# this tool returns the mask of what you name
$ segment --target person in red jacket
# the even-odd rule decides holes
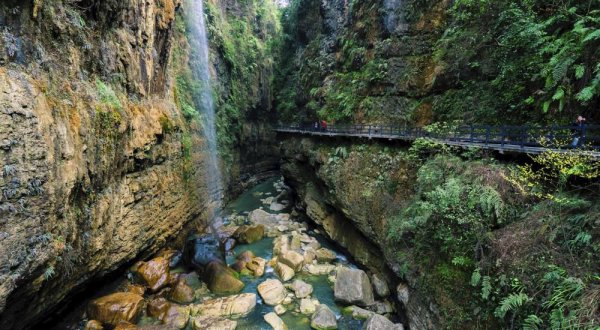
[[[327,123],[324,119],[321,123],[321,127],[323,131],[326,131],[327,129]]]

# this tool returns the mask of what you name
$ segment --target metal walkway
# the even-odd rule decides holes
[[[441,130],[435,133],[426,131],[421,128],[413,128],[398,126],[374,125],[335,125],[329,126],[325,129],[315,128],[311,125],[285,125],[277,127],[275,131],[281,133],[331,137],[352,137],[372,139],[413,141],[419,138],[428,138],[443,144],[465,148],[474,147],[483,149],[499,151],[500,153],[509,152],[532,154],[537,154],[550,150],[561,152],[573,151],[571,144],[575,136],[579,136],[579,146],[585,146],[585,148],[578,147],[578,151],[592,156],[600,160],[600,126],[587,125],[583,127],[561,126],[536,127],[526,126],[465,126]]]

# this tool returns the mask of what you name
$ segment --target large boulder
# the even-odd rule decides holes
[[[296,272],[300,271],[302,268],[304,261],[304,260],[303,256],[299,253],[295,251],[289,250],[291,251],[287,251],[279,256],[278,261],[285,264],[291,268]]]
[[[311,319],[311,328],[319,330],[337,329],[337,322],[335,314],[331,310],[328,306],[324,304],[320,304],[317,308]]]
[[[346,313],[351,314],[354,319],[363,320],[365,320],[369,318],[374,312],[361,308],[357,306],[351,306],[344,308],[344,313]]]
[[[183,256],[184,262],[189,266],[197,270],[201,275],[209,263],[217,260],[223,262],[225,261],[225,256],[220,247],[219,240],[212,235],[208,234],[206,235],[194,235],[189,237],[186,241]]]
[[[317,250],[316,251],[316,257],[318,262],[324,263],[328,263],[332,262],[336,260],[337,256],[334,251],[325,248],[321,248]]]
[[[138,276],[141,277],[150,289],[155,292],[159,290],[169,284],[170,277],[169,268],[169,259],[162,257],[158,257],[149,261],[141,263],[138,268],[137,271]]]
[[[378,297],[385,298],[390,295],[390,292],[389,287],[384,279],[382,279],[380,275],[376,274],[373,274],[372,279],[372,280],[373,287]]]
[[[316,306],[317,306],[313,300],[305,298],[306,299],[301,299],[300,304],[300,312],[305,315],[312,315],[314,314],[316,310]]]
[[[289,236],[287,235],[283,235],[276,238],[275,239],[273,243],[273,254],[277,256],[282,254],[286,252],[290,249]]]
[[[374,302],[374,297],[372,287],[368,276],[364,271],[357,269],[353,269],[342,267],[337,270],[336,281],[334,287],[334,293],[336,301],[351,305],[354,304],[361,306],[371,306]]]
[[[210,291],[216,294],[231,294],[240,292],[244,287],[244,283],[239,280],[237,273],[226,265],[219,261],[213,261],[207,265],[204,274],[204,279],[207,284]]]
[[[288,266],[278,261],[275,265],[274,269],[279,278],[283,281],[286,282],[293,278],[295,274],[294,270]]]
[[[149,316],[159,319],[163,319],[167,313],[171,305],[165,298],[160,297],[150,301],[147,305],[147,312]]]
[[[137,318],[143,306],[143,297],[134,293],[124,292],[119,292],[93,300],[88,306],[87,313],[89,318],[114,327],[121,321],[132,322]]]
[[[234,232],[233,236],[237,241],[238,243],[245,244],[250,244],[260,240],[264,237],[265,230],[265,226],[261,224],[251,225],[253,226],[242,225]]]
[[[102,323],[96,320],[89,320],[86,324],[84,328],[84,330],[104,330]]]
[[[264,314],[264,319],[273,329],[274,330],[287,330],[288,328],[286,324],[283,321],[276,313],[272,312],[265,315]]]
[[[254,258],[250,262],[246,264],[246,268],[251,271],[254,275],[256,277],[260,277],[264,275],[265,271],[266,264],[266,260],[262,258],[258,257]]]
[[[195,294],[194,289],[190,287],[187,283],[186,279],[182,277],[178,280],[171,293],[171,300],[178,303],[185,304],[189,304],[195,300]]]
[[[275,306],[283,302],[286,297],[287,293],[285,288],[282,283],[278,280],[274,279],[269,279],[260,284],[257,289],[265,304],[272,306]]]
[[[330,264],[310,264],[305,266],[305,271],[312,275],[327,275],[333,271],[334,269],[335,271],[335,266]]]
[[[190,315],[190,306],[183,306],[174,304],[170,304],[170,305],[166,313],[161,320],[165,324],[173,327],[179,329],[183,329],[187,326]]]
[[[257,301],[257,296],[253,293],[246,293],[232,296],[207,300],[200,304],[191,305],[191,314],[195,316],[235,318],[243,317],[247,315],[255,308]]]
[[[402,324],[395,324],[393,323],[385,317],[378,314],[372,314],[363,325],[363,330],[402,330],[404,329]]]
[[[312,294],[313,290],[313,286],[303,281],[299,280],[295,280],[291,285],[291,289],[294,291],[296,298],[300,299],[305,298],[306,298]]]
[[[212,317],[206,316],[202,316],[194,319],[192,323],[193,330],[235,330],[237,326],[237,323],[238,322],[222,318]]]
[[[269,226],[277,223],[277,217],[261,209],[257,209],[253,211],[248,215],[248,220],[253,224],[261,224],[267,226]]]

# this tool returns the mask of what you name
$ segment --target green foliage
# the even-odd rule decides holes
[[[502,300],[499,307],[495,310],[495,316],[500,318],[504,318],[506,314],[510,311],[516,312],[522,306],[530,301],[530,298],[524,293],[519,293],[517,294],[511,294]]]
[[[473,171],[462,168],[463,161],[453,156],[438,155],[423,165],[418,171],[417,184],[419,191],[415,201],[396,219],[392,223],[390,237],[397,240],[409,233],[414,236],[413,240],[420,243],[417,245],[427,246],[432,250],[439,250],[453,258],[453,263],[460,265],[468,265],[463,257],[472,254],[472,247],[484,240],[491,228],[501,223],[506,223],[512,220],[515,212],[507,205],[495,186],[483,182],[477,172],[477,165],[472,165]]]
[[[44,280],[48,280],[55,276],[55,270],[53,266],[48,266],[45,270],[43,274]]]
[[[567,185],[572,178],[578,178],[588,180],[592,180],[600,177],[600,163],[591,152],[579,150],[570,150],[556,151],[550,149],[542,153],[531,157],[539,166],[534,168],[532,164],[519,165],[514,170],[509,180],[519,187],[522,192],[530,194],[540,198],[547,198],[552,199],[560,203],[559,195],[567,189]]]
[[[96,78],[96,84],[97,92],[101,102],[102,103],[116,110],[122,110],[123,108],[121,103],[119,99],[113,89],[102,81]]]
[[[455,2],[451,12],[451,20],[436,47],[436,58],[444,64],[446,70],[455,76],[457,85],[462,89],[444,94],[435,104],[435,113],[468,119],[470,114],[480,121],[497,122],[499,117],[505,122],[507,117],[497,115],[513,112],[515,121],[548,119],[569,118],[576,112],[584,110],[600,96],[599,43],[600,32],[598,28],[600,9],[597,2],[590,1],[559,3],[555,1],[530,0],[521,2],[476,0],[462,0]],[[477,107],[464,107],[469,100],[480,100]],[[466,113],[455,111],[469,108]]]
[[[164,134],[169,134],[174,131],[175,127],[172,121],[165,115],[164,115],[159,118],[159,121],[161,125],[162,130]]]

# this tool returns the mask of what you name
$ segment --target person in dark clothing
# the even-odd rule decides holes
[[[572,125],[573,140],[571,145],[574,149],[575,148],[580,145],[585,136],[585,123],[586,119],[582,116],[580,114]]]

